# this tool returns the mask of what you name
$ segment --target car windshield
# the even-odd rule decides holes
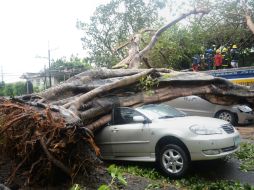
[[[186,114],[170,106],[164,104],[160,104],[154,105],[156,104],[152,104],[150,105],[146,105],[135,109],[137,110],[143,114],[150,119],[163,119],[168,118],[181,117],[186,116]]]

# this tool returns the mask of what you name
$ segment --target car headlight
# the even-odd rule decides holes
[[[236,107],[241,111],[242,112],[243,112],[247,113],[252,111],[253,110],[249,107],[245,105],[240,105]]]
[[[222,132],[220,128],[217,128],[213,127],[215,128],[208,127],[210,128],[203,126],[197,125],[193,125],[190,128],[189,127],[190,131],[196,134],[201,135],[207,135],[218,134],[222,134]]]

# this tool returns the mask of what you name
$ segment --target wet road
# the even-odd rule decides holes
[[[232,159],[225,160],[221,160],[193,162],[192,165],[189,175],[195,175],[210,180],[227,180],[238,181],[244,184],[247,183],[254,186],[254,172],[244,172],[240,171],[239,166],[239,161],[236,159],[230,158]]]

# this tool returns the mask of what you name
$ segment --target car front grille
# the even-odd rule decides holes
[[[226,133],[230,134],[234,133],[234,127],[231,125],[223,125],[222,128]]]
[[[229,147],[220,149],[223,151],[221,152],[226,152],[234,150],[238,147],[236,146],[233,146]]]

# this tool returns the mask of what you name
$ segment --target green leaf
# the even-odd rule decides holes
[[[72,190],[81,190],[82,189],[80,185],[79,184],[75,184],[69,189]]]
[[[108,172],[111,174],[112,178],[115,178],[118,172],[117,167],[113,164],[108,167]]]
[[[107,185],[104,184],[102,185],[97,189],[100,190],[110,190],[110,187]]]
[[[123,185],[127,185],[127,182],[121,174],[118,174],[117,178]]]

